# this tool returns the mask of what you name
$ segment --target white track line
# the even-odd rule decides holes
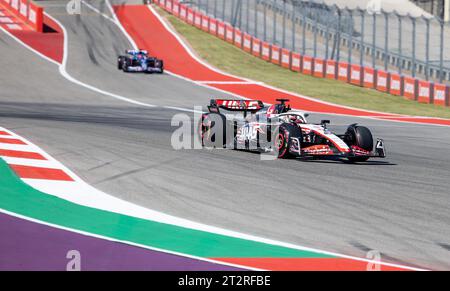
[[[93,6],[87,2],[83,0],[80,2],[85,5],[92,10],[106,19],[110,21],[115,22],[115,20],[106,14],[103,13],[98,9]]]
[[[194,81],[200,84],[207,84],[232,85],[260,85],[264,83],[262,82],[257,82],[239,81]]]

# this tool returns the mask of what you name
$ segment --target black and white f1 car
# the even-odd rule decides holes
[[[126,50],[125,55],[118,56],[118,69],[127,72],[134,72],[157,73],[164,73],[164,65],[163,60],[158,59],[154,57],[149,56],[148,52],[145,50]]]
[[[289,100],[285,99],[277,99],[277,104],[266,106],[260,101],[254,100],[235,100],[213,99],[208,107],[209,113],[203,113],[199,128],[199,134],[203,146],[223,147],[256,151],[277,153],[279,158],[298,157],[313,157],[320,158],[331,157],[344,158],[352,162],[363,162],[373,157],[384,158],[386,154],[383,139],[377,139],[375,143],[371,132],[368,128],[354,124],[349,125],[344,134],[335,134],[328,129],[329,120],[322,120],[320,124],[312,124],[307,122],[308,114],[297,110],[292,110],[290,106],[286,104]]]

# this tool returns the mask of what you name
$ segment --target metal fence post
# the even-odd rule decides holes
[[[239,29],[241,30],[243,29],[242,20],[242,0],[238,0],[237,6],[236,9],[236,16],[237,14],[239,18],[237,19],[239,20],[238,25]]]
[[[426,51],[425,70],[425,77],[428,82],[429,79],[429,69],[430,53],[429,55],[430,49],[430,19],[425,17],[424,17],[426,24]]]
[[[209,0],[205,0],[206,4],[205,3],[205,8],[206,16],[209,12]]]
[[[361,15],[361,34],[360,39],[361,37],[360,50],[360,66],[362,67],[364,63],[365,48],[364,44],[365,26],[365,11],[361,9],[360,11]]]
[[[348,9],[347,11],[350,17],[351,26],[349,40],[349,48],[348,59],[348,63],[350,64],[352,63],[352,59],[353,41],[353,34],[354,30],[353,25],[353,11]]]
[[[225,0],[222,0],[222,21],[226,22],[224,21],[226,21],[225,18],[226,2]]]
[[[214,0],[213,14],[214,18],[217,18],[217,1],[219,0]]]
[[[443,63],[444,55],[443,57],[444,49],[444,22],[441,20],[439,20],[440,24],[440,48],[439,67],[439,82],[442,83],[443,81],[444,74],[443,73]]]
[[[317,34],[318,16],[317,9],[315,9],[314,14],[314,22],[313,39],[313,55],[315,59],[317,56]]]
[[[273,25],[272,42],[274,44],[276,44],[276,37],[277,21],[277,9],[274,5],[272,8],[273,14]]]
[[[254,0],[254,18],[255,16],[254,25],[254,35],[257,39],[258,37],[258,10],[257,12],[258,4],[258,0]]]
[[[245,32],[250,33],[250,15],[250,0],[247,0],[245,4],[245,19]]]
[[[267,41],[267,4],[264,3],[263,6],[264,6],[263,11],[263,37],[264,41]]]
[[[286,0],[283,0],[283,12],[282,26],[283,24],[282,31],[282,47],[285,48],[286,44]]]
[[[338,16],[337,39],[337,44],[336,57],[336,61],[339,62],[340,60],[340,54],[341,36],[341,30],[342,16],[342,12],[337,6]]]
[[[329,58],[329,39],[330,35],[329,30],[329,19],[326,20],[325,37],[325,59],[328,60]]]
[[[295,44],[296,38],[296,11],[295,2],[292,2],[292,51],[295,51],[296,47],[296,42]]]
[[[409,16],[412,22],[413,29],[412,32],[412,66],[411,71],[412,69],[412,77],[416,77],[416,20],[414,17],[410,16]]]
[[[376,66],[376,14],[377,13],[373,12],[373,26],[372,47],[372,67],[375,68]]]
[[[302,54],[305,55],[306,51],[306,13],[304,4],[302,4]]]
[[[231,0],[231,7],[230,22],[232,26],[235,26],[235,18],[234,13],[235,15],[234,11],[235,13],[235,1],[237,0]]]
[[[402,57],[402,17],[398,14],[396,12],[396,14],[398,18],[398,26],[399,24],[398,32],[398,36],[399,40],[398,45],[399,54],[398,59],[398,71],[401,76],[402,72],[402,68],[403,64],[402,63],[403,61],[401,55]]]
[[[389,24],[388,13],[383,10],[382,11],[382,12],[385,18],[385,38],[384,57],[384,70],[387,71],[388,69],[388,50],[389,32]]]

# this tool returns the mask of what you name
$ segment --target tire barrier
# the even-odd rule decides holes
[[[384,92],[388,92],[388,81],[387,83],[388,77],[388,73],[384,71],[380,70],[377,70],[376,77],[376,89],[379,91]]]
[[[292,60],[291,61],[291,70],[296,72],[300,72],[301,66],[301,55],[297,53],[293,52],[291,55]]]
[[[288,69],[291,67],[291,51],[283,48],[282,50],[281,48],[281,66]]]
[[[317,58],[313,60],[313,75],[316,77],[320,77],[320,78],[324,77],[324,74],[325,62],[323,59],[319,59]]]
[[[203,16],[202,18],[202,22],[201,27],[202,25],[202,30],[206,32],[209,32],[209,29],[210,21],[208,16]]]
[[[338,80],[345,82],[348,82],[349,76],[349,64],[344,62],[339,62],[338,65]]]
[[[243,42],[243,48],[245,52],[251,53],[252,49],[252,36],[246,33],[244,33]]]
[[[272,45],[271,48],[271,62],[275,64],[280,65],[280,47],[276,46],[277,45]]]
[[[389,82],[390,86],[389,90],[390,94],[398,96],[401,96],[401,86],[402,78],[400,75],[396,74],[390,74],[390,80]]]
[[[350,83],[354,85],[362,86],[363,82],[362,78],[363,74],[363,68],[358,65],[351,65],[350,68]]]
[[[332,60],[327,60],[326,63],[326,73],[325,77],[329,79],[336,79],[336,74],[337,70],[336,61]]]
[[[252,54],[257,57],[261,57],[261,47],[262,43],[261,40],[257,39],[258,38],[253,38],[252,41]]]
[[[303,56],[302,59],[301,66],[302,66],[301,70],[303,74],[311,75],[312,73],[312,62],[313,58],[308,56]]]
[[[271,53],[271,48],[270,44],[266,42],[262,42],[262,48],[261,55],[262,59],[266,61],[270,61]]]
[[[239,29],[235,28],[234,31],[234,45],[239,48],[242,48],[242,33]]]
[[[372,68],[365,67],[363,71],[363,86],[366,88],[375,88],[375,70]]]
[[[232,44],[234,43],[234,27],[229,24],[226,24],[225,28],[226,40],[228,42]]]

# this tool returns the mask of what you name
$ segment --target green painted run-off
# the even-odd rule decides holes
[[[61,226],[91,233],[115,239],[200,257],[211,258],[225,258],[229,257],[240,258],[283,258],[287,257],[304,258],[331,258],[332,256],[325,255],[308,251],[304,251],[220,235],[137,218],[79,205],[60,198],[43,193],[31,187],[18,178],[4,161],[0,158],[0,208],[12,212],[28,217]]]

